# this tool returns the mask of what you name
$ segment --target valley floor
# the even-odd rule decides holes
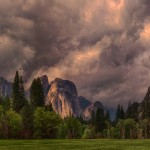
[[[0,140],[0,150],[150,150],[150,140]]]

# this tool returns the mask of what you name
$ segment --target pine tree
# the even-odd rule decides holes
[[[0,81],[0,100],[3,96],[2,91],[2,86]]]
[[[104,130],[105,126],[105,121],[104,110],[102,108],[98,108],[96,112],[95,119],[95,128],[96,132],[102,132]]]
[[[45,100],[43,86],[42,86],[40,78],[36,78],[38,79],[34,79],[32,83],[30,91],[30,95],[31,105],[34,107],[40,107],[44,106]]]
[[[29,104],[25,105],[21,111],[21,115],[23,124],[23,130],[22,134],[24,135],[21,135],[25,138],[32,138],[33,132],[33,110]]]
[[[123,107],[124,106],[121,106],[120,111],[120,118],[118,119],[125,119],[125,113]]]
[[[106,116],[106,121],[111,122],[110,115],[109,111],[107,109]]]
[[[19,102],[23,104],[20,104],[21,106],[22,107],[26,105],[27,105],[28,102],[27,101],[25,94],[24,85],[23,80],[21,75],[20,80],[20,99],[21,101]]]
[[[27,104],[27,100],[26,100],[24,88],[23,83],[22,77],[19,77],[19,75],[18,71],[17,71],[15,76],[12,88],[12,104],[13,110],[17,112],[17,113],[20,112],[21,109]]]
[[[120,118],[120,113],[121,109],[120,105],[118,105],[116,114],[116,118],[115,121],[118,122]]]
[[[139,103],[137,102],[133,102],[132,105],[130,104],[126,112],[126,118],[131,118],[135,120],[137,122],[139,119]],[[146,109],[144,109],[145,111],[146,113]],[[150,110],[150,109],[149,108],[149,110]]]
[[[4,98],[3,105],[3,109],[6,111],[10,109],[11,107],[11,103],[10,96],[9,98],[8,96]]]
[[[126,118],[132,118],[131,113],[132,113],[131,110],[132,112],[131,107],[131,102],[129,101],[128,107],[126,113]]]
[[[90,119],[91,125],[93,125],[95,124],[95,114],[94,109],[91,114],[91,121]]]
[[[18,71],[17,71],[15,76],[12,88],[12,106],[14,111],[19,112],[20,110],[20,86],[19,79],[19,75]]]

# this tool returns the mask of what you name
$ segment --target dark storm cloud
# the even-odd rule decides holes
[[[59,0],[14,0],[13,2],[10,0],[0,0],[0,75],[5,76],[11,80],[16,69],[22,69],[25,77],[30,81],[35,77],[39,75],[48,74],[50,81],[57,77],[71,80],[75,82],[78,88],[80,94],[94,101],[99,100],[106,104],[112,105],[119,102],[123,104],[130,100],[141,100],[145,93],[150,81],[149,61],[150,57],[149,45],[150,35],[150,4],[149,0],[92,0],[94,1],[86,0],[67,0],[63,1]]]
[[[78,24],[79,18],[80,18],[79,14],[74,12],[76,10],[78,13],[78,8],[73,8],[66,5],[66,6],[62,4],[58,1],[50,1],[46,0],[42,1],[36,0],[30,1],[32,0],[23,1],[25,0],[18,1],[14,1],[6,0],[6,2],[0,1],[1,5],[1,14],[0,18],[1,26],[1,34],[8,36],[14,40],[22,42],[24,46],[28,46],[34,49],[35,55],[35,59],[29,60],[31,61],[22,67],[26,70],[27,75],[31,75],[32,71],[46,65],[49,66],[53,65],[58,62],[58,60],[62,58],[74,45],[72,42],[73,38],[77,33],[77,28],[81,28]],[[24,51],[21,48],[20,51]]]

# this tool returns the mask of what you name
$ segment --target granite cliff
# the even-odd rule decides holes
[[[63,79],[56,78],[55,80],[50,83],[51,88],[50,89],[47,96],[46,104],[47,104],[51,103],[54,111],[59,114],[63,118],[70,116],[79,117],[81,114],[81,110],[79,106],[78,95],[76,87],[74,83],[70,81],[66,80],[61,80]]]

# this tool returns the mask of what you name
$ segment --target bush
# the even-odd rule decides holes
[[[7,137],[14,138],[18,138],[19,136],[20,131],[21,133],[22,127],[22,120],[21,116],[11,109],[6,112],[5,121],[5,128],[6,126],[5,130],[5,134]]]
[[[54,112],[46,111],[44,108],[38,107],[35,112],[34,115],[34,137],[37,138],[56,138],[58,137],[58,133],[61,122],[61,118]]]

